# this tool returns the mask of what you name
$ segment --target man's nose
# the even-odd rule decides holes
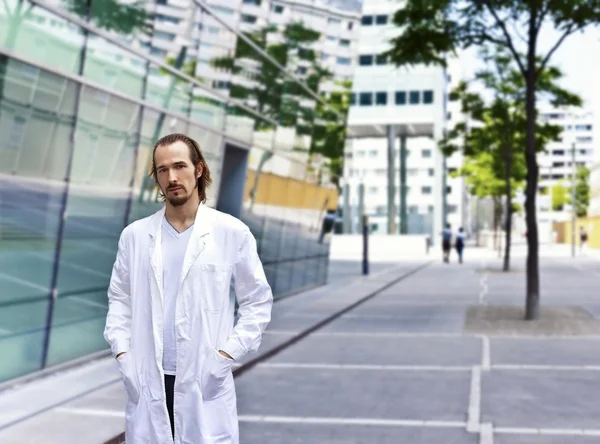
[[[169,178],[169,183],[173,184],[176,183],[177,183],[177,177],[174,170],[170,169],[172,170],[169,170],[169,175],[168,180]]]

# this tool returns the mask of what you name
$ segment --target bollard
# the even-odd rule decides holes
[[[363,275],[369,275],[368,250],[368,243],[369,223],[367,215],[363,215],[363,221],[362,225],[363,231],[363,256],[362,267]]]

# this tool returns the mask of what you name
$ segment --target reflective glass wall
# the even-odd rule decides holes
[[[295,81],[289,79],[254,47],[242,44],[239,36],[192,2],[178,8],[163,1],[123,3],[114,0],[31,2],[24,0],[6,0],[0,8],[0,252],[0,382],[108,348],[102,336],[107,308],[106,293],[120,233],[126,225],[161,208],[157,188],[148,175],[153,144],[166,133],[183,132],[199,141],[215,179],[208,195],[208,206],[216,206],[225,147],[229,144],[248,151],[248,166],[241,218],[250,227],[257,240],[260,255],[276,297],[327,282],[328,238],[322,233],[326,210],[336,208],[337,191],[331,180],[327,161],[310,153],[311,147],[323,134],[316,136],[316,115],[327,108]],[[313,56],[299,54],[300,44],[282,49],[299,63],[309,66]],[[265,53],[282,56],[266,43],[266,38],[255,42]]]

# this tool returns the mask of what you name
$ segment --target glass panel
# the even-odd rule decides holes
[[[102,86],[128,95],[139,99],[143,98],[143,84],[146,73],[146,62],[143,58],[137,57],[100,37],[90,34],[88,41],[86,53],[86,60],[83,73],[84,77]]]
[[[84,37],[81,29],[74,25],[41,8],[35,6],[27,1],[13,0],[6,0],[0,11],[0,43],[3,47],[29,58],[44,65],[50,66],[71,73],[78,73],[80,68],[80,60]]]
[[[53,364],[106,347],[101,340],[103,324],[99,319],[107,313],[106,290],[116,254],[118,239],[125,224],[129,196],[129,187],[134,165],[139,105],[88,87],[82,87],[66,213],[58,274],[58,297],[54,309],[48,363]],[[77,331],[77,340],[73,340],[73,331]]]
[[[61,212],[61,202],[65,186],[64,179],[67,165],[75,104],[75,84],[58,76],[0,55],[0,61],[6,68],[5,77],[0,79],[3,91],[0,95],[0,133],[7,135],[0,139],[0,172],[4,173],[0,180],[0,353],[4,357],[0,372],[0,381],[15,377],[39,369],[41,365],[45,325],[51,284],[57,233]],[[34,79],[22,76],[24,72],[35,73]]]

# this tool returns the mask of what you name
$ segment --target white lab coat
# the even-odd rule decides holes
[[[247,353],[258,349],[262,333],[270,320],[273,297],[257,253],[255,240],[247,226],[237,219],[200,204],[185,256],[177,299],[175,324],[177,356],[177,373],[174,390],[175,444],[237,444],[239,439],[235,388],[231,369],[232,361],[216,352],[221,348],[237,361]],[[128,444],[173,444],[165,397],[164,374],[162,367],[163,343],[163,283],[161,239],[164,208],[154,215],[132,223],[122,233],[108,293],[109,307],[104,335],[114,355],[127,351],[118,360],[128,399],[126,410],[126,439]],[[238,320],[234,328],[235,298],[239,303]],[[233,277],[235,297],[230,296],[230,282]]]

